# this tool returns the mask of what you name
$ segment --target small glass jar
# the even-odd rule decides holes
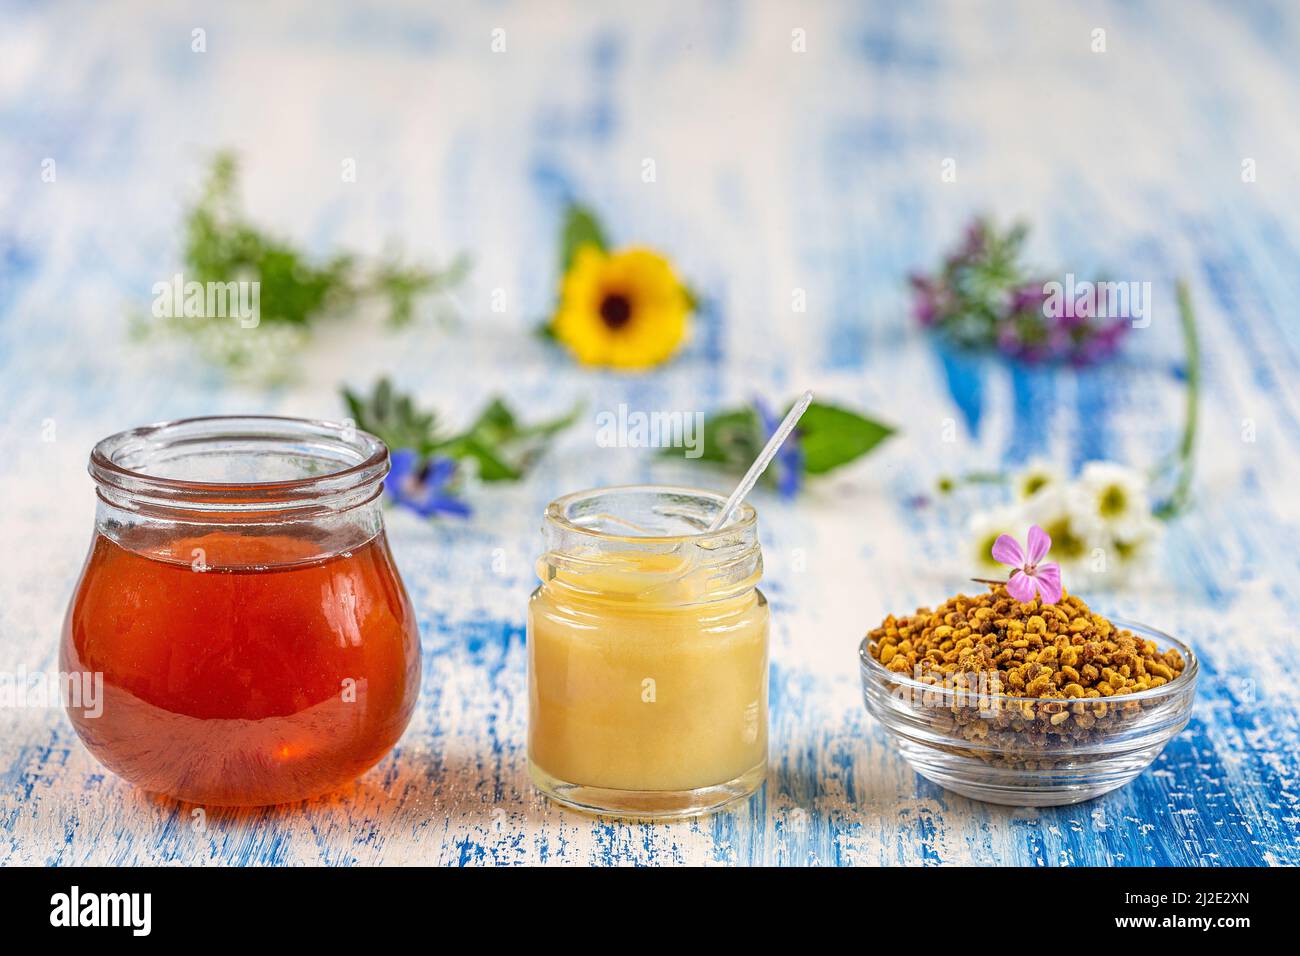
[[[83,742],[101,763],[135,785],[185,801],[216,806],[266,805],[311,797],[347,783],[380,760],[394,745],[410,720],[420,685],[420,646],[413,612],[385,540],[380,501],[389,452],[378,438],[342,425],[275,417],[215,417],[177,421],[123,432],[98,443],[89,458],[98,498],[93,544],[64,621],[60,669],[87,687],[102,686],[102,700],[70,700],[67,713]]]
[[[534,783],[550,798],[579,810],[642,818],[670,818],[704,814],[756,792],[766,778],[769,615],[767,601],[756,587],[763,571],[754,508],[743,504],[721,531],[706,530],[725,505],[724,496],[688,489],[637,485],[588,491],[560,498],[547,507],[544,519],[545,553],[538,563],[539,586],[531,596],[528,615],[529,765]]]

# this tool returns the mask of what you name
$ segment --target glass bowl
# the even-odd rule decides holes
[[[1184,671],[1170,683],[1146,691],[1106,698],[1048,700],[981,693],[978,685],[968,688],[940,688],[888,670],[869,653],[870,637],[860,643],[859,658],[866,710],[887,729],[903,756],[920,775],[955,793],[986,802],[1019,806],[1067,805],[1088,800],[1127,784],[1149,766],[1164,747],[1188,723],[1199,669],[1197,657],[1189,646],[1157,630],[1122,619],[1111,619],[1113,624],[1157,645],[1162,651],[1175,647],[1186,661]],[[1082,715],[1091,719],[1086,729],[1075,724],[1068,734],[1041,731],[1054,715],[1065,712],[1073,724]]]

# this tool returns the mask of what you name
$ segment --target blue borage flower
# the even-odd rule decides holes
[[[415,450],[402,448],[393,450],[390,456],[391,468],[384,481],[385,489],[395,504],[407,508],[424,517],[440,514],[468,517],[471,513],[469,506],[446,491],[456,475],[457,465],[454,460],[444,457],[434,457],[425,462]]]
[[[796,428],[780,448],[770,467],[773,471],[778,492],[785,500],[793,499],[801,487],[804,470],[804,459],[800,430]],[[766,401],[757,395],[752,403],[762,425],[764,445],[776,431],[781,422],[781,418],[775,415]]]

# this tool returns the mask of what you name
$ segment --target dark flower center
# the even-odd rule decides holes
[[[1052,549],[1057,553],[1067,558],[1073,559],[1081,557],[1085,551],[1086,543],[1083,539],[1074,533],[1068,517],[1063,517],[1045,528],[1052,542]]]
[[[619,293],[606,294],[601,302],[599,310],[602,321],[612,330],[619,330],[630,321],[632,311],[631,304],[627,297]]]
[[[1099,508],[1101,514],[1105,517],[1115,517],[1123,514],[1128,506],[1124,489],[1117,485],[1111,485],[1106,488],[1101,497]]]

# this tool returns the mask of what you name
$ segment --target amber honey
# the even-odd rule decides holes
[[[145,790],[213,806],[262,805],[304,799],[341,787],[374,765],[392,748],[409,722],[419,691],[420,651],[416,621],[384,536],[377,486],[387,468],[387,452],[377,439],[298,419],[197,419],[122,433],[98,445],[90,463],[101,498],[91,549],[65,618],[60,654],[62,671],[102,678],[102,696],[93,708],[68,705],[69,718],[88,749],[105,766]],[[270,476],[268,481],[214,481],[232,475]]]
[[[380,759],[397,740],[409,720],[418,689],[418,639],[410,607],[381,536],[347,553],[316,560],[312,543],[279,535],[255,537],[217,532],[172,542],[162,553],[137,554],[101,535],[94,542],[82,583],[67,619],[62,646],[62,670],[104,674],[103,714],[91,719],[74,708],[70,717],[89,749],[106,766],[139,786],[201,804],[234,805],[277,803],[318,794],[350,781]]]

